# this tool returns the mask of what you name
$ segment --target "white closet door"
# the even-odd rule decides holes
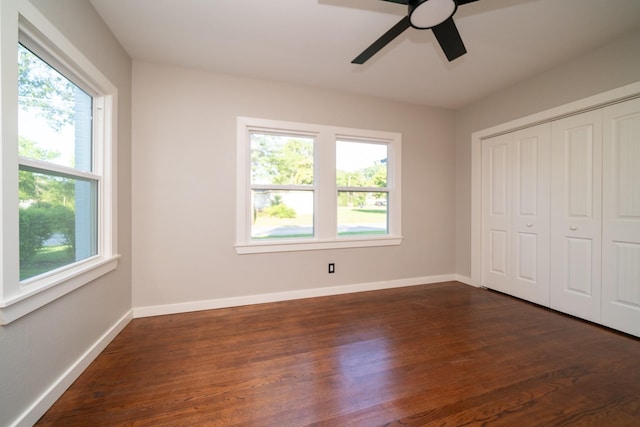
[[[512,205],[512,180],[511,161],[513,148],[509,135],[502,135],[482,142],[482,189],[483,233],[482,237],[483,251],[483,285],[489,288],[512,294],[512,267],[510,262],[512,231],[512,221],[511,217]]]
[[[483,219],[485,223],[483,241],[484,268],[483,285],[545,306],[549,306],[549,176],[550,124],[544,124],[486,140],[483,145]]]
[[[603,230],[603,290],[602,323],[614,328],[640,337],[640,98],[605,108],[604,115],[603,182],[604,189]]]
[[[511,263],[513,267],[513,276],[514,295],[541,305],[549,306],[549,248],[550,170],[550,125],[549,123],[514,132],[512,136],[513,152],[513,189],[512,242]]]
[[[596,110],[552,122],[551,183],[551,243],[550,250],[551,260],[550,307],[560,311],[596,322],[600,322],[601,288],[601,255],[602,165],[602,111]]]

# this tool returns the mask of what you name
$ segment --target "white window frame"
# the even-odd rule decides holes
[[[235,249],[238,254],[245,254],[382,246],[400,245],[402,241],[401,224],[401,133],[282,121],[247,117],[237,117],[237,169],[236,238]],[[272,239],[251,239],[251,179],[250,136],[252,132],[301,135],[314,138],[314,236],[310,238]],[[387,162],[388,174],[387,178],[388,202],[388,234],[380,235],[337,236],[337,193],[339,188],[336,183],[336,142],[339,140],[386,144],[389,156]]]
[[[0,240],[2,247],[0,262],[0,325],[7,324],[92,281],[116,268],[119,256],[117,251],[116,162],[116,124],[117,88],[27,0],[3,0],[0,4],[0,23],[2,30],[0,37],[1,66],[0,71],[0,112],[2,116],[0,132],[2,147],[0,154],[0,202],[2,209],[0,220]],[[93,171],[87,176],[98,181],[98,246],[97,255],[88,258],[23,281],[19,280],[19,234],[18,169],[20,161],[18,154],[18,42],[26,46],[93,97]]]

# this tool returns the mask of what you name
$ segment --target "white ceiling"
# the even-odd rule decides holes
[[[629,31],[640,28],[640,0],[482,0],[460,6],[454,18],[468,51],[466,55],[449,64],[430,30],[408,29],[364,65],[354,65],[349,62],[375,40],[406,15],[407,6],[379,0],[89,0],[133,59],[208,70],[242,76],[304,84],[426,105],[458,108],[607,43]]]

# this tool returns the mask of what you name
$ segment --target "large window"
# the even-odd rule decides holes
[[[3,0],[0,6],[3,19],[3,40],[0,88],[2,107],[1,195],[2,215],[1,227],[0,324],[8,323],[116,268],[117,262],[114,189],[115,179],[114,151],[116,88],[29,3]]]
[[[240,117],[238,121],[238,217],[236,250],[240,253],[305,250],[346,247],[397,245],[401,242],[400,219],[400,135],[395,133],[286,122]]]
[[[19,225],[20,280],[29,279],[92,256],[97,255],[97,192],[100,176],[93,173],[92,148],[92,132],[93,98],[72,82],[20,44],[18,48],[18,143],[19,165]]]

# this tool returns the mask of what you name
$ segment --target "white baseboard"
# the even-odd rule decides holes
[[[89,365],[124,328],[133,317],[133,312],[130,310],[113,325],[92,345],[41,395],[15,420],[11,426],[33,426]]]
[[[205,310],[283,301],[360,292],[436,283],[456,280],[466,283],[454,274],[441,275],[394,280],[350,285],[328,287],[245,296],[197,301],[162,305],[133,307],[133,317],[137,318]]]

